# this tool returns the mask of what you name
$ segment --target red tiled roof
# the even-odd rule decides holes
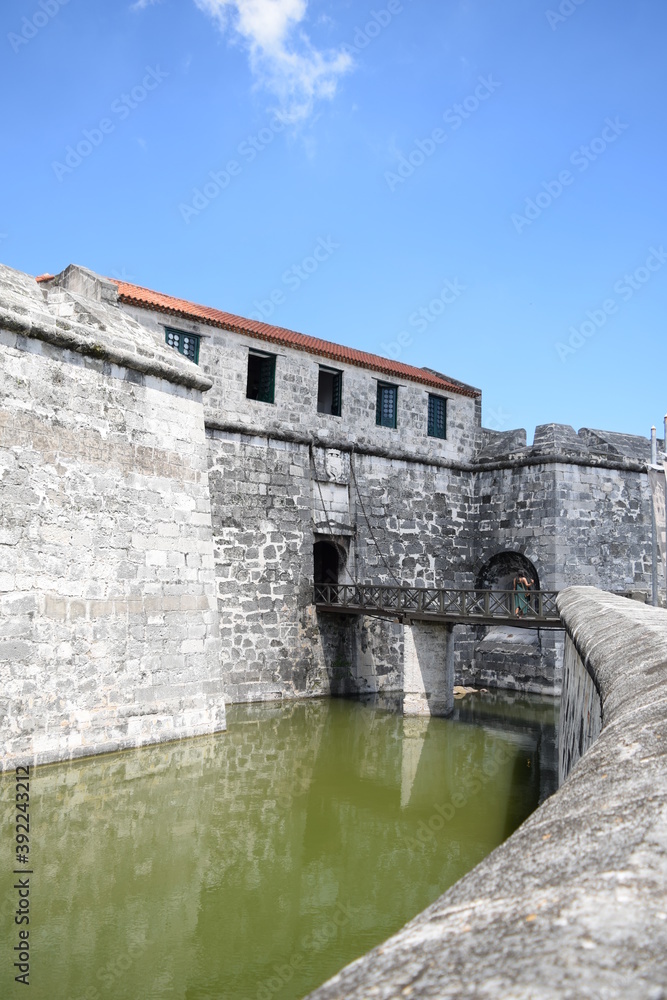
[[[293,347],[331,360],[373,370],[389,376],[398,377],[418,382],[434,388],[473,398],[480,397],[480,391],[470,386],[445,379],[425,370],[309,336],[283,328],[248,319],[212,308],[199,305],[122,281],[109,278],[117,284],[120,302],[204,323],[211,326],[230,330],[271,343]]]

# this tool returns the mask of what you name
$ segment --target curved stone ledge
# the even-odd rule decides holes
[[[601,695],[603,728],[600,736],[575,766],[561,789],[538,809],[504,844],[395,936],[347,968],[311,995],[316,1000],[398,1000],[404,997],[467,1000],[564,1000],[667,1000],[667,613],[591,588],[570,588],[561,594],[558,604],[567,630]]]
[[[7,309],[0,309],[0,327],[19,336],[43,341],[52,345],[100,360],[112,363],[124,368],[200,391],[208,391],[213,384],[210,378],[195,372],[190,372],[157,358],[144,358],[113,347],[88,335],[84,327],[76,323],[43,316],[38,318],[20,315]]]

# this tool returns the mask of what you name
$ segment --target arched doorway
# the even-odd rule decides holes
[[[477,590],[512,590],[514,579],[520,574],[526,574],[534,581],[532,590],[540,590],[539,576],[535,566],[527,557],[517,552],[506,551],[497,554],[487,561],[478,572],[475,585]]]
[[[314,545],[314,582],[319,585],[324,584],[337,585],[339,581],[340,567],[340,554],[338,548],[332,543],[325,541],[317,541]]]

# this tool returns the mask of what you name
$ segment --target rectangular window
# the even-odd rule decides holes
[[[379,382],[377,388],[376,421],[377,425],[393,428],[397,428],[397,386],[387,384]]]
[[[197,365],[199,360],[200,336],[167,327],[165,330],[165,340],[168,346],[174,348]]]
[[[429,394],[428,399],[428,436],[446,439],[446,398],[441,397]]]
[[[247,398],[269,403],[274,403],[275,389],[275,377],[276,359],[275,355],[255,353],[251,351],[248,358],[247,389]]]
[[[321,367],[319,371],[318,389],[317,412],[340,416],[342,411],[342,372]]]

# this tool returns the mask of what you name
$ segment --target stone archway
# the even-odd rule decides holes
[[[540,590],[540,584],[539,575],[535,566],[528,558],[519,552],[503,551],[486,561],[477,573],[475,584],[476,590],[512,590],[515,577],[520,573],[528,575],[534,581],[533,590]]]

